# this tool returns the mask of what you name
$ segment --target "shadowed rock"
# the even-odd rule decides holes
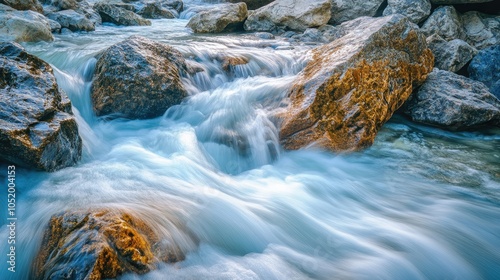
[[[115,113],[128,118],[135,118],[140,119],[156,117],[162,115],[171,105],[179,104],[188,94],[181,81],[180,71],[187,71],[187,67],[181,53],[170,46],[152,41],[143,37],[133,36],[126,40],[114,45],[107,49],[99,56],[95,70],[93,88],[91,93],[94,110],[98,116],[106,115]]]
[[[102,22],[109,22],[117,25],[134,26],[138,26],[151,25],[151,22],[149,20],[145,19],[133,12],[123,8],[110,4],[99,2],[94,5],[94,10],[98,12],[102,19]]]
[[[355,19],[359,17],[366,16],[375,16],[377,12],[382,5],[385,0],[365,0],[361,1],[345,0],[331,0],[331,18],[329,21],[330,24],[339,24],[343,22]]]
[[[244,2],[249,10],[254,10],[262,7],[269,4],[275,0],[230,0],[227,2],[233,3],[237,3]]]
[[[36,57],[26,53],[22,47],[15,43],[0,43],[0,160],[7,161],[27,167],[50,171],[73,165],[81,158],[82,142],[78,132],[77,124],[71,112],[71,104],[65,93],[59,89],[50,65]]]
[[[499,45],[493,46],[480,51],[473,59],[470,64],[468,68],[468,72],[471,79],[477,80],[482,82],[489,87],[491,93],[500,99],[500,43]]]
[[[435,56],[435,67],[447,71],[456,72],[463,68],[477,53],[477,50],[464,41],[459,39],[455,39],[448,42],[440,37],[439,35],[435,34],[427,38],[427,43],[429,47],[433,52]]]
[[[422,83],[431,70],[434,62],[432,53],[426,46],[425,38],[414,24],[400,14],[381,18],[360,18],[340,25],[344,35],[330,43],[313,50],[313,58],[299,75],[291,89],[289,106],[284,114],[280,134],[280,141],[286,149],[298,149],[312,144],[335,151],[353,151],[368,147],[372,144],[379,129],[406,100],[414,88]]]

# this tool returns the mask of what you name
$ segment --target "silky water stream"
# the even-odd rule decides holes
[[[295,76],[307,63],[309,46],[292,46],[280,39],[264,40],[245,34],[194,36],[185,27],[187,19],[155,20],[149,27],[126,27],[104,26],[91,33],[57,35],[55,42],[24,45],[28,51],[52,64],[59,84],[71,98],[84,144],[83,158],[78,165],[52,173],[17,170],[17,269],[15,274],[6,270],[7,240],[0,240],[1,263],[0,279],[29,279],[29,270],[50,217],[65,210],[107,207],[131,211],[153,226],[159,234],[175,241],[186,253],[186,260],[176,264],[161,264],[159,268],[145,275],[125,274],[121,279],[500,279],[500,134],[498,130],[478,133],[452,133],[411,123],[400,117],[395,117],[383,127],[372,147],[365,151],[349,155],[339,155],[315,149],[284,151],[279,144],[275,112],[279,109]],[[167,110],[164,116],[149,120],[99,119],[93,114],[89,95],[96,53],[132,35],[140,35],[172,45],[205,71],[182,78],[191,95],[182,103]],[[221,54],[248,57],[249,64],[233,67],[228,74],[214,58]],[[2,225],[6,223],[6,207],[1,206]],[[5,225],[0,229],[0,236],[9,236]]]

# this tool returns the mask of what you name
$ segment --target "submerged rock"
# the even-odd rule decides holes
[[[149,20],[145,19],[133,12],[123,8],[110,4],[99,2],[94,5],[94,10],[98,12],[102,19],[102,22],[109,22],[117,25],[134,26],[138,26],[151,25],[151,22]]]
[[[340,25],[344,35],[330,43],[312,50],[313,58],[299,75],[290,91],[290,104],[283,118],[280,134],[280,141],[286,149],[297,149],[311,145],[315,145],[335,151],[353,151],[368,147],[372,144],[379,129],[406,100],[414,88],[423,82],[433,66],[433,56],[431,50],[426,47],[425,36],[405,17],[398,14],[380,18],[363,17]]]
[[[425,82],[411,97],[405,105],[404,112],[414,121],[437,126],[452,130],[461,130],[470,129],[487,124],[500,125],[500,101],[488,91],[488,89],[484,84],[462,76],[446,71],[434,69]]]
[[[67,28],[74,32],[77,31],[95,31],[95,26],[93,22],[83,15],[78,13],[73,10],[64,10],[57,12],[48,14],[47,17],[59,23],[62,28]]]
[[[424,23],[421,29],[426,36],[430,36],[434,34],[437,34],[447,41],[455,39],[465,39],[465,34],[463,28],[462,22],[460,19],[456,10],[453,6],[441,6],[436,9],[429,17]]]
[[[431,3],[427,0],[388,0],[388,5],[383,13],[384,16],[394,14],[401,14],[407,16],[411,21],[415,23],[419,23],[430,15],[431,9]]]
[[[64,279],[83,280],[91,279],[95,280],[115,278],[124,273],[131,272],[142,274],[151,270],[158,261],[169,262],[177,262],[184,259],[184,255],[178,247],[174,245],[165,246],[151,227],[141,220],[127,213],[104,210],[96,210],[94,211],[72,211],[53,216],[45,232],[40,250],[35,260],[32,274],[37,279]]]
[[[51,27],[47,18],[37,12],[29,11],[17,11],[0,7],[0,41],[32,42],[45,41],[52,41],[54,38],[51,32]]]
[[[125,117],[141,119],[160,116],[171,106],[180,103],[188,94],[181,81],[180,71],[187,71],[187,67],[181,53],[170,46],[152,41],[139,36],[133,36],[128,39],[112,46],[99,55],[94,75],[94,81],[91,95],[94,110],[98,116],[116,113]]]
[[[309,1],[293,0],[276,0],[270,4],[253,11],[249,12],[248,18],[245,22],[244,26],[245,30],[252,31],[272,31],[278,28],[288,28],[294,30],[303,31],[310,27],[318,27],[326,24],[332,15],[330,11],[331,5],[330,0],[313,0]]]
[[[480,51],[473,59],[468,67],[468,71],[470,78],[484,83],[496,97],[500,99],[500,44],[485,49]]]
[[[65,93],[59,89],[50,65],[36,57],[26,53],[22,47],[15,43],[0,43],[0,160],[14,163],[22,166],[44,170],[51,171],[73,165],[80,159],[82,150],[82,142],[78,132],[77,124],[71,110],[71,104]]]
[[[447,71],[456,72],[463,68],[477,53],[477,50],[464,41],[459,39],[455,39],[448,42],[436,34],[435,34],[427,38],[427,43],[429,47],[433,52],[435,56],[435,67]]]
[[[366,16],[372,17],[376,15],[378,10],[383,4],[384,0],[366,0],[362,1],[344,0],[331,0],[331,18],[329,21],[330,24],[339,24],[343,22],[355,19],[359,17]]]
[[[196,14],[195,16],[191,18],[187,25],[189,27],[196,33],[212,33],[227,32],[242,29],[244,22],[248,15],[247,8],[245,3],[239,3],[237,4],[228,4]]]

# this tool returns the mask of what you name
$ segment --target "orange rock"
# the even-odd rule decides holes
[[[416,27],[400,14],[381,18],[359,18],[340,25],[344,36],[328,44],[313,50],[313,58],[299,75],[290,92],[290,103],[286,113],[282,115],[283,121],[280,132],[281,143],[287,149],[297,149],[311,145],[318,146],[334,151],[355,151],[368,147],[372,144],[379,129],[405,101],[415,87],[421,84],[432,70],[434,59],[432,52],[427,48],[425,38]]]

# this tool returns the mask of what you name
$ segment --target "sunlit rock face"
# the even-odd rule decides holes
[[[185,60],[180,52],[169,46],[138,36],[134,36],[126,40],[114,45],[107,49],[100,55],[96,65],[93,88],[91,93],[94,110],[98,116],[116,114],[129,118],[142,119],[160,116],[171,106],[180,103],[188,94],[181,81],[180,72],[186,70]]]
[[[344,33],[342,37],[326,45],[314,49],[312,53],[313,57],[306,67],[298,76],[290,92],[290,103],[284,116],[280,132],[281,143],[287,149],[297,149],[311,145],[319,146],[334,151],[354,151],[368,147],[372,144],[379,129],[406,100],[414,88],[422,83],[432,69],[434,61],[432,52],[426,46],[425,36],[419,32],[418,27],[399,14],[381,18],[361,18],[345,23],[341,26]]]
[[[27,42],[50,41],[54,40],[51,30],[50,24],[47,18],[37,12],[29,11],[18,11],[0,3],[0,42],[5,41]]]
[[[0,161],[7,161],[26,167],[49,171],[53,171],[65,167],[73,165],[80,159],[82,150],[82,141],[78,133],[78,127],[71,110],[71,104],[67,96],[57,85],[51,66],[42,60],[25,52],[21,46],[15,43],[0,43]]]
[[[196,33],[215,33],[232,31],[244,28],[243,27],[243,23],[248,16],[247,8],[245,3],[239,3],[235,4],[228,4],[199,13],[192,18],[187,25],[189,27]]]
[[[161,241],[152,228],[141,220],[127,213],[103,209],[91,211],[70,211],[52,217],[45,232],[40,250],[35,260],[32,274],[37,279],[73,279],[77,280],[90,279],[96,280],[114,278],[126,272],[145,273],[151,270],[157,262],[176,262],[184,259],[184,255],[175,245],[163,246]]]

